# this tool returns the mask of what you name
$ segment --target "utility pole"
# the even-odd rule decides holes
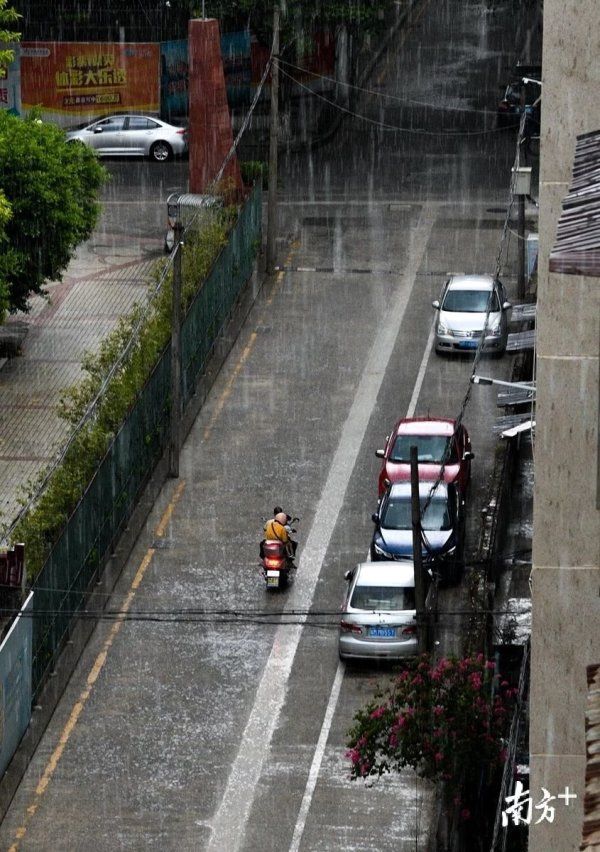
[[[276,256],[277,215],[278,148],[278,113],[279,91],[279,41],[280,13],[279,0],[275,1],[273,11],[273,37],[271,75],[270,133],[269,157],[268,193],[267,232],[267,242],[266,253],[267,273],[274,273]]]
[[[171,402],[170,425],[169,466],[169,476],[175,478],[179,477],[179,463],[181,436],[180,431],[181,399],[181,305],[183,230],[181,221],[178,217],[173,226],[175,251],[173,263],[172,292],[171,341]]]
[[[518,243],[519,247],[518,264],[518,297],[522,300],[525,296],[525,261],[526,253],[525,234],[525,195],[519,193],[518,198]]]
[[[531,167],[525,166],[517,166],[512,168],[513,176],[513,189],[518,201],[518,241],[519,245],[518,254],[518,298],[523,299],[525,295],[525,262],[526,254],[525,231],[525,198],[530,195],[531,185]]]
[[[414,573],[415,583],[415,597],[418,645],[419,654],[425,653],[427,649],[427,621],[425,611],[425,581],[423,571],[421,532],[421,510],[419,494],[418,450],[416,446],[410,446],[411,481],[411,493]]]

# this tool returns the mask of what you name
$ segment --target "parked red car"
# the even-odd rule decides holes
[[[450,448],[444,469],[444,482],[456,484],[463,497],[469,485],[471,461],[474,456],[467,431],[463,425],[458,426],[453,419],[417,417],[400,419],[386,440],[385,448],[376,451],[377,457],[382,458],[383,462],[379,477],[378,491],[380,498],[390,483],[410,480],[410,448],[414,445],[418,447],[419,467],[419,477],[421,481],[435,481],[439,475],[444,454],[449,442]]]

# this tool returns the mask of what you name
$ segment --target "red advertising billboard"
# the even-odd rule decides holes
[[[21,98],[23,110],[27,111],[34,107],[40,107],[45,118],[63,125],[110,113],[128,111],[158,113],[160,108],[159,96],[159,45],[152,43],[107,43],[23,42],[21,46]]]

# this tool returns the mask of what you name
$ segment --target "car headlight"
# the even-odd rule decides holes
[[[391,556],[389,552],[385,551],[382,547],[375,543],[374,542],[373,547],[374,553],[380,556],[382,556],[386,558],[391,558]]]
[[[495,337],[500,336],[501,332],[501,327],[499,322],[493,326],[489,326],[487,329],[487,333],[489,336],[493,336]]]
[[[444,323],[439,321],[437,329],[438,334],[445,335],[449,333],[450,331],[449,327]]]

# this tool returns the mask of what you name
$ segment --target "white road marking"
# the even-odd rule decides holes
[[[289,852],[298,852],[320,770],[321,765],[328,739],[331,725],[338,701],[345,670],[344,663],[340,661],[337,668],[325,715],[320,734],[315,750],[293,836]]]
[[[331,726],[337,705],[344,673],[344,664],[339,662],[329,698],[322,726],[309,773],[289,852],[298,852],[319,774],[327,743]],[[434,339],[435,319],[432,324],[407,411],[406,417],[412,417],[415,411],[425,375],[427,365],[433,345]],[[370,551],[365,558],[370,560]]]
[[[414,414],[422,386],[428,362],[434,341],[435,331],[435,319],[432,324],[425,349],[413,390],[410,402],[407,410],[406,417],[412,417]]]
[[[311,607],[317,582],[354,467],[396,340],[399,330],[435,221],[435,211],[426,204],[411,235],[408,251],[408,262],[404,277],[377,333],[340,438],[302,555],[300,566],[286,608],[307,612]],[[208,847],[209,852],[234,852],[240,848],[262,770],[286,696],[287,684],[302,633],[302,623],[278,627],[273,643],[240,744],[237,756],[231,767],[226,788],[220,805],[211,822],[211,837]]]

